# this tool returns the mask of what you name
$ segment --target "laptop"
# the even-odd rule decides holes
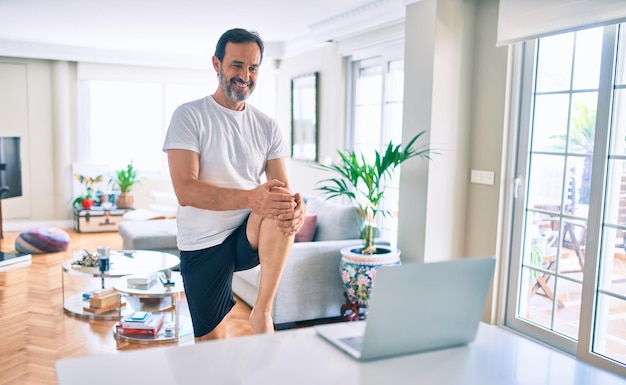
[[[407,354],[448,348],[468,344],[475,339],[481,319],[495,268],[495,257],[480,257],[430,263],[408,263],[400,265],[380,267],[377,271],[365,321],[345,322],[315,327],[317,334],[356,359],[365,361]]]

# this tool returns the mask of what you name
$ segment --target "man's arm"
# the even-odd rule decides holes
[[[244,190],[219,187],[198,179],[199,171],[199,154],[192,151],[176,149],[167,150],[170,173],[175,193],[180,206],[190,206],[217,211],[241,209],[249,209],[265,216],[275,217],[282,213],[291,212],[293,208],[293,197],[286,193],[271,193],[270,190],[279,187],[284,187],[285,183],[276,180],[272,180],[251,190]]]

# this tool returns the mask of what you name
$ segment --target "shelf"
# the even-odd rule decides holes
[[[193,329],[190,317],[183,315],[179,315],[179,328],[178,339],[172,327],[172,332],[168,334],[165,332],[167,324],[173,325],[175,321],[174,314],[171,314],[170,320],[164,323],[156,336],[132,335],[126,335],[117,332],[115,325],[112,328],[113,333],[116,338],[121,341],[141,343],[147,344],[160,343],[168,343],[179,342],[193,336]]]
[[[178,272],[173,272],[171,276],[171,284],[166,284],[157,277],[154,284],[146,288],[139,288],[128,284],[128,278],[133,277],[132,275],[119,278],[113,283],[113,287],[121,294],[126,297],[127,302],[132,302],[134,307],[144,311],[149,311],[159,313],[167,313],[166,317],[171,325],[178,323],[178,333],[165,333],[165,326],[166,322],[159,332],[157,336],[150,336],[136,335],[131,336],[118,333],[113,325],[113,331],[116,337],[121,340],[144,343],[157,343],[178,342],[181,338],[192,334],[193,330],[190,317],[180,315],[180,297],[182,292],[184,292],[184,287],[181,274]]]
[[[83,300],[81,293],[67,298],[64,302],[64,311],[68,314],[80,318],[106,320],[117,320],[126,315],[131,313],[133,310],[123,298],[122,303],[126,303],[125,307],[118,310],[113,310],[103,313],[97,314],[84,311],[83,308],[89,306],[89,300]]]

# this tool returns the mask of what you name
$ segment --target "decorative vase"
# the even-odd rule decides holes
[[[133,208],[134,206],[134,197],[133,193],[129,192],[125,192],[127,193],[120,193],[117,197],[116,202],[116,206],[119,208]]]
[[[374,254],[361,254],[362,247],[358,247],[352,246],[341,249],[341,254],[340,271],[346,298],[350,302],[357,303],[359,308],[363,308],[367,307],[375,278],[377,269],[382,266],[389,265],[396,265],[401,264],[400,255],[400,250],[382,245],[376,245],[377,252]]]

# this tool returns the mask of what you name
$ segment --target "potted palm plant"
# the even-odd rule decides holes
[[[116,200],[116,206],[120,208],[132,208],[134,205],[134,196],[132,192],[133,187],[138,181],[138,170],[133,165],[132,160],[126,167],[116,171],[113,181],[120,188],[120,193]]]
[[[379,266],[400,263],[399,250],[384,246],[375,244],[377,229],[376,223],[380,216],[387,216],[391,214],[380,207],[385,190],[397,167],[409,159],[416,157],[430,159],[431,150],[424,147],[417,150],[414,146],[416,142],[426,131],[422,131],[412,138],[404,149],[390,142],[382,154],[376,149],[370,162],[364,154],[358,154],[354,151],[338,151],[340,159],[337,163],[317,165],[322,169],[332,172],[337,176],[319,182],[322,186],[317,188],[328,199],[336,197],[346,197],[353,203],[360,218],[354,218],[362,222],[361,238],[364,243],[360,246],[353,246],[342,249],[341,273],[348,300],[356,302],[360,305],[366,306],[371,292],[375,271]]]

